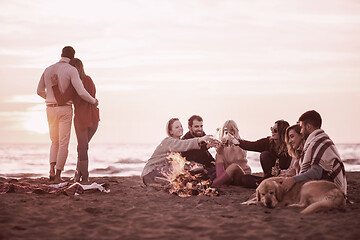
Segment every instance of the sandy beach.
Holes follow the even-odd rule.
[[[68,196],[64,194],[8,193],[0,195],[0,239],[133,239],[304,239],[357,239],[360,234],[360,172],[348,172],[348,196],[355,204],[347,204],[345,211],[334,210],[302,216],[298,208],[269,209],[262,206],[247,206],[239,204],[247,200],[254,192],[254,190],[236,186],[232,186],[220,189],[220,195],[215,197],[197,196],[182,198],[143,185],[139,177],[110,177],[92,178],[91,180],[100,184],[105,183],[110,185],[110,194],[96,191],[88,192],[78,195]],[[23,178],[18,181],[36,184],[47,183],[46,178],[30,179]],[[2,178],[1,184],[10,180]]]

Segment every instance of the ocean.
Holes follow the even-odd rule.
[[[146,162],[151,156],[157,145],[155,144],[95,144],[90,144],[89,155],[89,167],[90,177],[109,176],[139,176]],[[0,143],[0,177],[13,178],[18,178],[29,177],[33,178],[40,177],[48,177],[49,165],[48,160],[50,144],[8,144]],[[344,163],[346,171],[360,171],[360,144],[339,144],[336,145]],[[73,177],[77,157],[76,144],[70,144],[69,149],[69,155],[62,176],[69,177]],[[247,151],[247,156],[252,172],[262,172],[259,160],[259,153]],[[211,154],[215,155],[215,151],[210,149]]]

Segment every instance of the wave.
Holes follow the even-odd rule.
[[[34,178],[43,177],[43,174],[33,173],[12,173],[8,174],[0,174],[0,177],[9,178]]]
[[[354,159],[350,158],[352,159],[343,159],[342,161],[347,164],[352,165],[356,165],[360,164],[360,159]]]
[[[129,144],[125,145],[121,144],[93,144],[89,151],[89,168],[90,176],[127,176],[140,175],[145,164],[152,154],[156,146],[152,145],[134,144]],[[42,177],[48,177],[49,167],[49,162],[48,158],[49,150],[49,144],[32,144],[28,145],[20,144],[0,144],[0,177],[27,177],[31,178]],[[346,171],[360,171],[360,144],[343,144],[337,146],[341,157],[344,163]],[[70,145],[68,158],[62,175],[65,177],[72,177],[75,171],[77,160],[77,145]],[[247,151],[247,156],[252,172],[262,172],[261,165],[259,159],[259,153]],[[216,153],[214,149],[210,149],[210,152],[214,157]]]
[[[133,168],[126,167],[118,168],[113,166],[109,166],[105,168],[99,168],[93,169],[89,172],[92,174],[98,174],[96,175],[103,174],[107,174],[114,175],[125,172],[132,171],[135,169]]]
[[[129,163],[133,164],[140,163],[144,163],[144,161],[140,159],[128,158],[123,158],[125,159],[121,159],[116,162],[116,163],[120,163],[129,164]]]

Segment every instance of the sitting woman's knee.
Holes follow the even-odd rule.
[[[232,176],[237,175],[244,175],[244,171],[243,170],[238,164],[234,163],[233,163],[226,168],[226,173],[227,171],[228,175]]]
[[[263,168],[263,170],[267,170],[271,169],[272,166],[274,166],[276,160],[276,156],[273,154],[267,151],[263,151],[265,152],[261,152],[260,157],[260,162]]]
[[[261,152],[260,156],[260,160],[261,162],[266,161],[271,161],[276,159],[276,156],[275,156],[271,153],[268,151],[265,151]]]

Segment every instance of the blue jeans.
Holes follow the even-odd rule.
[[[93,126],[85,128],[82,128],[79,123],[75,120],[74,119],[75,130],[78,144],[77,148],[78,154],[78,161],[87,161],[88,159],[88,146],[91,139],[95,133],[98,127],[98,122],[93,125]]]

